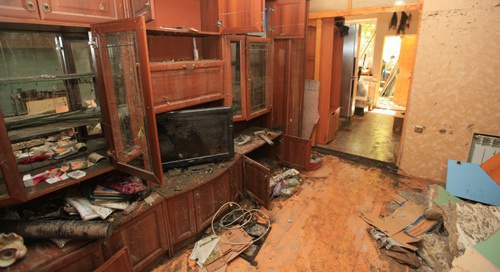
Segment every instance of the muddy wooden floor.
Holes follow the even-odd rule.
[[[392,199],[392,194],[405,190],[424,192],[427,184],[398,176],[387,170],[355,163],[330,155],[324,157],[323,166],[315,171],[302,173],[303,181],[298,191],[292,197],[273,200],[268,213],[272,221],[272,229],[255,259],[258,265],[254,266],[242,258],[237,258],[230,262],[226,271],[348,271],[412,271],[406,267],[385,256],[380,255],[375,243],[367,232],[368,224],[360,218],[359,211],[380,214]],[[192,245],[155,268],[154,272],[165,271],[198,271],[198,266],[188,257],[192,249]]]

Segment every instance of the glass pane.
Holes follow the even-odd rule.
[[[232,41],[230,45],[231,51],[231,76],[232,82],[233,104],[233,115],[237,116],[242,114],[241,95],[241,57],[241,42],[237,41]]]
[[[250,91],[250,103],[252,113],[266,108],[266,80],[269,80],[265,77],[267,76],[266,67],[267,43],[250,43],[249,54],[249,63],[250,67],[249,69]]]
[[[137,48],[136,34],[132,31],[126,31],[106,35],[106,39],[109,57],[114,95],[109,102],[110,110],[116,114],[115,118],[112,122],[116,152],[116,158],[119,163],[123,163],[146,170],[152,171],[152,160],[149,150],[149,141],[147,135],[147,129],[145,121],[146,114],[144,105],[143,92],[139,71],[140,71]]]
[[[3,113],[8,134],[20,176],[27,174],[36,175],[52,168],[59,168],[65,161],[72,160],[92,152],[106,149],[104,137],[90,139],[83,129],[88,125],[98,125],[101,121],[101,115],[96,102],[96,87],[91,54],[87,34],[73,34],[69,36],[53,32],[7,31],[0,33],[0,106]]]
[[[29,103],[29,101],[36,100],[51,99],[57,97],[66,97],[66,88],[63,80],[43,81],[28,81],[27,78],[36,78],[45,79],[64,74],[64,71],[61,60],[61,47],[57,46],[61,40],[59,35],[55,33],[45,33],[21,31],[5,31],[0,33],[0,79],[6,80],[11,79],[16,84],[0,84],[0,106],[5,117],[18,116],[33,112],[40,113],[39,111],[45,110],[46,103]]]

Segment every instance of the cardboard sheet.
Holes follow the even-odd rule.
[[[426,232],[435,225],[437,221],[428,219],[423,216],[424,212],[424,207],[416,204],[410,201],[406,201],[404,205],[399,208],[392,214],[384,218],[380,218],[372,214],[362,214],[362,218],[368,223],[372,225],[402,245],[402,247],[413,250],[417,250],[418,248],[410,244],[421,240],[419,236]]]
[[[497,154],[487,160],[480,165],[483,170],[499,185],[500,185],[500,153],[497,153]]]

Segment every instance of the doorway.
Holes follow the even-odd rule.
[[[341,153],[378,161],[396,166],[399,152],[402,129],[413,69],[416,49],[416,34],[402,36],[384,35],[383,39],[378,39],[384,46],[374,46],[373,63],[379,57],[380,65],[378,69],[359,62],[365,58],[360,53],[356,55],[360,74],[358,74],[359,81],[357,86],[358,90],[355,102],[356,107],[353,115],[342,118],[339,129],[333,140],[327,144],[315,146],[321,151],[333,153]]]

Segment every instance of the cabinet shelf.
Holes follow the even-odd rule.
[[[93,112],[89,113],[83,112],[72,112],[68,113],[50,115],[45,118],[30,119],[24,119],[21,125],[18,118],[6,118],[6,125],[9,131],[7,132],[12,143],[35,138],[36,137],[43,137],[58,132],[73,128],[101,122],[101,117],[100,112]],[[11,121],[17,119],[18,122]]]
[[[111,171],[115,169],[110,162],[106,160],[107,161],[102,161],[98,164],[84,170],[86,172],[86,176],[78,179],[73,179],[69,178],[65,180],[62,180],[54,184],[50,184],[46,182],[42,182],[32,187],[25,188],[25,193],[28,200],[34,199],[47,194],[57,191],[61,189],[93,178]]]
[[[65,80],[79,79],[86,78],[94,78],[96,74],[92,73],[86,73],[82,74],[76,74],[54,75],[42,75],[23,77],[19,77],[0,79],[0,84],[20,84],[30,82],[40,82],[44,81]]]

